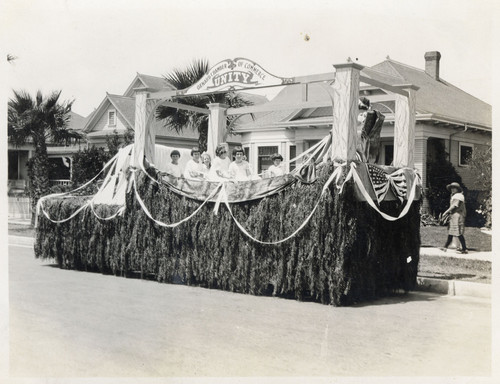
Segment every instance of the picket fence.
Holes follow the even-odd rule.
[[[30,198],[23,196],[8,196],[8,219],[20,219],[27,220],[31,219],[31,215]]]

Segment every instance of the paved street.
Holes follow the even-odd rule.
[[[50,263],[35,260],[31,246],[9,245],[10,331],[10,377],[81,377],[264,376],[488,376],[491,369],[491,307],[488,299],[418,293],[396,296],[352,307],[339,308],[313,303],[247,295],[81,272],[61,270]]]

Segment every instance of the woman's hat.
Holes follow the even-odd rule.
[[[449,192],[451,189],[452,188],[456,188],[460,191],[458,192],[462,192],[462,187],[456,182],[454,182],[450,184],[446,187]]]

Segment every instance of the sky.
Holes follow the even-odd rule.
[[[184,68],[196,58],[207,58],[211,65],[228,58],[244,57],[256,62],[269,72],[279,77],[291,77],[333,71],[333,64],[344,63],[348,57],[362,65],[371,66],[383,61],[387,57],[420,69],[425,69],[424,53],[428,51],[438,51],[442,54],[440,74],[443,79],[488,103],[492,103],[493,32],[496,9],[500,8],[494,1],[444,0],[397,1],[389,0],[326,1],[314,0],[193,1],[147,0],[139,1],[83,0],[2,0],[0,7],[0,51],[17,57],[12,64],[2,63],[5,98],[12,97],[12,90],[24,89],[34,95],[39,88],[45,94],[62,89],[61,100],[74,100],[73,111],[85,117],[99,106],[106,93],[122,94],[132,81],[137,72],[161,77],[175,68]]]

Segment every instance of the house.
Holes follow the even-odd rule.
[[[28,181],[28,171],[27,162],[33,156],[34,148],[31,141],[27,141],[24,145],[17,147],[8,140],[8,194],[15,194],[24,193],[26,189]],[[71,175],[71,162],[73,154],[81,148],[85,147],[85,140],[73,140],[66,144],[54,144],[50,142],[47,143],[47,151],[50,163],[53,165],[49,177],[53,185],[65,185],[70,183]],[[71,110],[68,128],[81,133],[87,119]]]
[[[414,156],[415,166],[419,171],[424,187],[428,185],[427,176],[427,163],[435,156],[436,152],[444,148],[466,187],[474,191],[473,175],[467,164],[468,155],[475,149],[491,145],[492,135],[492,113],[491,106],[456,87],[441,78],[439,69],[441,56],[439,52],[426,52],[425,57],[425,70],[415,68],[388,58],[384,61],[371,67],[364,67],[361,74],[388,84],[411,84],[417,87],[416,101],[415,151]],[[260,173],[271,165],[270,154],[280,152],[286,162],[316,143],[330,132],[332,125],[332,106],[322,106],[314,108],[279,110],[261,114],[253,121],[236,126],[235,132],[241,136],[241,141],[247,153],[252,166]],[[381,133],[381,147],[378,164],[390,165],[393,159],[394,145],[394,121],[395,101],[387,97],[387,93],[380,88],[361,83],[359,94],[371,100],[372,107],[385,115],[385,121]],[[306,89],[300,84],[286,86],[270,103],[281,105],[303,100],[305,93],[308,101],[330,101],[329,96],[323,87],[316,83],[311,83]]]
[[[147,88],[151,90],[170,90],[174,89],[162,78],[138,73],[127,88],[123,95],[118,95],[107,93],[99,105],[89,118],[83,128],[85,134],[89,145],[94,145],[98,147],[106,147],[106,137],[115,133],[122,138],[128,130],[133,132],[135,121],[135,105],[134,88]],[[187,129],[180,134],[164,127],[162,122],[153,120],[152,127],[156,133],[156,143],[162,145],[167,145],[182,148],[188,148],[196,145],[198,137],[197,133],[190,129]]]

